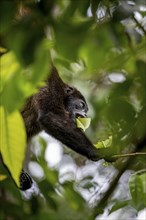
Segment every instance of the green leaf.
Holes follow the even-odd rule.
[[[141,110],[138,115],[136,124],[135,131],[136,136],[140,139],[144,139],[142,138],[145,137],[146,125],[145,121],[146,123],[146,106],[144,106]]]
[[[90,126],[91,118],[84,118],[78,117],[80,118],[76,118],[77,127],[80,128],[84,131]]]
[[[111,213],[116,211],[130,204],[131,200],[127,200],[125,201],[118,201],[113,205],[112,209],[111,209],[109,214],[111,214]]]
[[[100,158],[105,159],[106,162],[114,162],[116,160],[113,156],[115,153],[115,148],[111,145],[113,145],[113,138],[112,136],[108,136],[110,137],[103,141],[99,141],[96,145],[95,143],[94,146],[97,150],[98,154]],[[104,166],[107,166],[108,164],[109,163],[105,163]]]
[[[8,111],[9,112],[13,112],[17,107],[17,109],[21,107],[23,103],[25,97],[24,90],[26,85],[24,83],[24,77],[22,71],[22,69],[15,56],[13,52],[9,52],[2,56],[1,61],[1,86],[0,90],[1,94],[1,105],[3,105]]]
[[[40,43],[44,35],[43,36],[43,31],[42,27],[33,25],[31,22],[27,21],[26,23],[16,23],[10,28],[13,28],[9,30],[11,34],[7,35],[6,40],[8,47],[15,52],[17,58],[22,65],[26,67],[34,61],[36,49],[37,47]]]
[[[96,148],[106,148],[111,147],[112,143],[112,136],[109,136],[109,138],[103,141],[101,141],[94,145]]]
[[[21,67],[19,63],[17,61],[15,56],[13,52],[9,52],[5,54],[0,58],[1,66],[1,75],[0,92],[1,92],[6,82],[14,76],[12,75],[15,75],[18,71],[20,74],[21,70]]]
[[[13,112],[16,109],[20,109],[22,106],[24,102],[25,98],[33,94],[35,91],[36,86],[40,85],[41,81],[47,76],[45,75],[49,75],[49,55],[48,50],[51,46],[51,43],[47,40],[43,40],[38,46],[36,50],[34,63],[26,69],[22,71],[22,67],[16,58],[15,54],[12,52],[7,53],[2,56],[1,61],[1,81],[0,85],[1,99],[1,105],[2,105],[7,109],[9,113]]]
[[[36,49],[34,62],[33,63],[30,68],[31,73],[30,76],[31,83],[35,86],[39,82],[42,80],[44,80],[45,76],[47,75],[48,78],[49,72],[49,62],[50,58],[49,56],[49,52],[48,52],[51,47],[52,47],[53,44],[54,43],[48,40],[42,40],[42,41],[38,46]]]
[[[90,72],[96,71],[97,73],[101,68],[105,69],[106,67],[106,63],[107,51],[110,51],[114,44],[113,43],[111,38],[110,33],[107,26],[105,24],[104,26],[98,25],[100,26],[96,26],[96,28],[92,27],[92,31],[89,32],[85,35],[85,39],[82,45],[80,43],[79,54],[80,58],[85,62],[87,70]],[[92,57],[91,55],[92,53]]]
[[[41,190],[41,191],[43,194],[47,202],[49,203],[50,207],[56,210],[57,209],[57,205],[55,201],[51,196],[54,191],[54,184],[52,184],[48,181],[44,180],[39,183],[39,187]]]
[[[145,208],[146,204],[145,200],[146,194],[144,186],[145,186],[145,182],[146,174],[137,175],[133,174],[135,175],[132,175],[129,182],[130,192],[132,197],[132,201],[134,206],[137,210],[141,210],[141,209]]]
[[[1,128],[2,126],[1,133],[1,141],[0,150],[4,162],[8,168],[13,178],[18,186],[19,186],[19,176],[22,168],[23,160],[24,162],[26,143],[26,137],[24,125],[22,118],[19,112],[16,111],[10,114],[7,114],[3,107],[0,107],[0,114]]]
[[[143,190],[146,195],[146,183],[145,185],[146,179],[146,171],[145,169],[145,173],[140,174],[139,176],[142,182],[143,186]],[[146,201],[145,199],[145,203],[146,205]]]
[[[78,192],[73,189],[73,183],[71,182],[65,182],[63,185],[64,189],[65,189],[64,191],[64,195],[66,199],[69,203],[71,207],[75,210],[79,210],[78,211],[83,208],[84,202],[84,200]]]
[[[16,4],[12,3],[14,2],[8,1],[1,1],[0,4],[0,28],[1,26],[0,31],[1,33],[5,33],[8,29],[9,28],[11,27],[13,20],[14,17],[16,12]]]
[[[55,43],[56,43],[55,48],[59,56],[63,57],[68,60],[75,61],[77,60],[78,56],[78,51],[80,47],[84,41],[85,38],[87,33],[93,22],[92,19],[87,19],[89,20],[81,21],[83,22],[77,21],[75,22],[63,21],[55,25],[54,29],[55,33],[55,39],[56,39]]]
[[[127,102],[127,97],[120,97],[120,96],[115,98],[111,96],[111,100],[107,103],[105,110],[105,115],[107,120],[109,121],[110,125],[112,125],[115,132],[116,133],[121,137],[125,135],[131,131],[136,120],[136,113],[134,108],[132,104],[128,101]]]

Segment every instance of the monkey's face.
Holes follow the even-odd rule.
[[[65,107],[66,109],[69,113],[70,118],[72,118],[75,122],[76,120],[76,118],[81,117],[87,117],[87,115],[88,107],[86,102],[84,98],[80,92],[76,90],[74,90],[74,92],[68,96],[65,100]]]
[[[80,117],[87,117],[87,113],[88,109],[87,105],[85,101],[81,99],[74,99],[76,100],[71,100],[73,101],[69,104],[72,106],[72,110],[71,111],[74,117],[74,119]]]

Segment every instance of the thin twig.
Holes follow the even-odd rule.
[[[132,16],[138,27],[142,30],[145,35],[146,35],[146,30],[144,28],[138,21],[135,17],[134,15]]]
[[[146,155],[146,152],[136,152],[134,153],[129,153],[125,154],[113,155],[114,158],[118,158],[121,157],[119,158],[124,157],[136,156],[141,155]]]

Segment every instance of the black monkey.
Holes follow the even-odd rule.
[[[88,110],[87,104],[82,94],[76,89],[64,83],[59,76],[57,71],[55,67],[53,67],[51,74],[49,78],[46,83],[46,86],[42,87],[37,94],[33,95],[27,102],[22,112],[21,112],[25,123],[28,140],[34,135],[38,133],[42,130],[44,130],[51,135],[75,151],[92,160],[97,160],[99,159],[96,148],[92,144],[80,128],[77,128],[75,120],[77,116],[85,117]]]
[[[82,155],[87,157],[87,158],[95,161],[99,159],[96,149],[85,135],[81,129],[77,127],[75,119],[79,116],[81,117],[85,117],[88,110],[88,107],[84,97],[77,89],[65,84],[59,76],[57,71],[55,67],[53,67],[49,78],[47,81],[45,86],[40,89],[38,93],[29,98],[22,112],[21,112],[25,123],[27,135],[28,140],[34,135],[38,133],[42,130],[46,131],[49,134],[54,137],[73,150]],[[23,183],[21,183],[27,179],[27,174],[23,173],[23,180],[20,176],[20,181],[22,186],[21,189],[23,189]],[[30,179],[28,179],[28,185],[30,186]],[[25,189],[27,188],[25,185]]]

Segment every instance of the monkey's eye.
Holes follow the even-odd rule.
[[[85,104],[82,100],[79,105],[81,109],[82,107],[82,109],[85,108]]]

